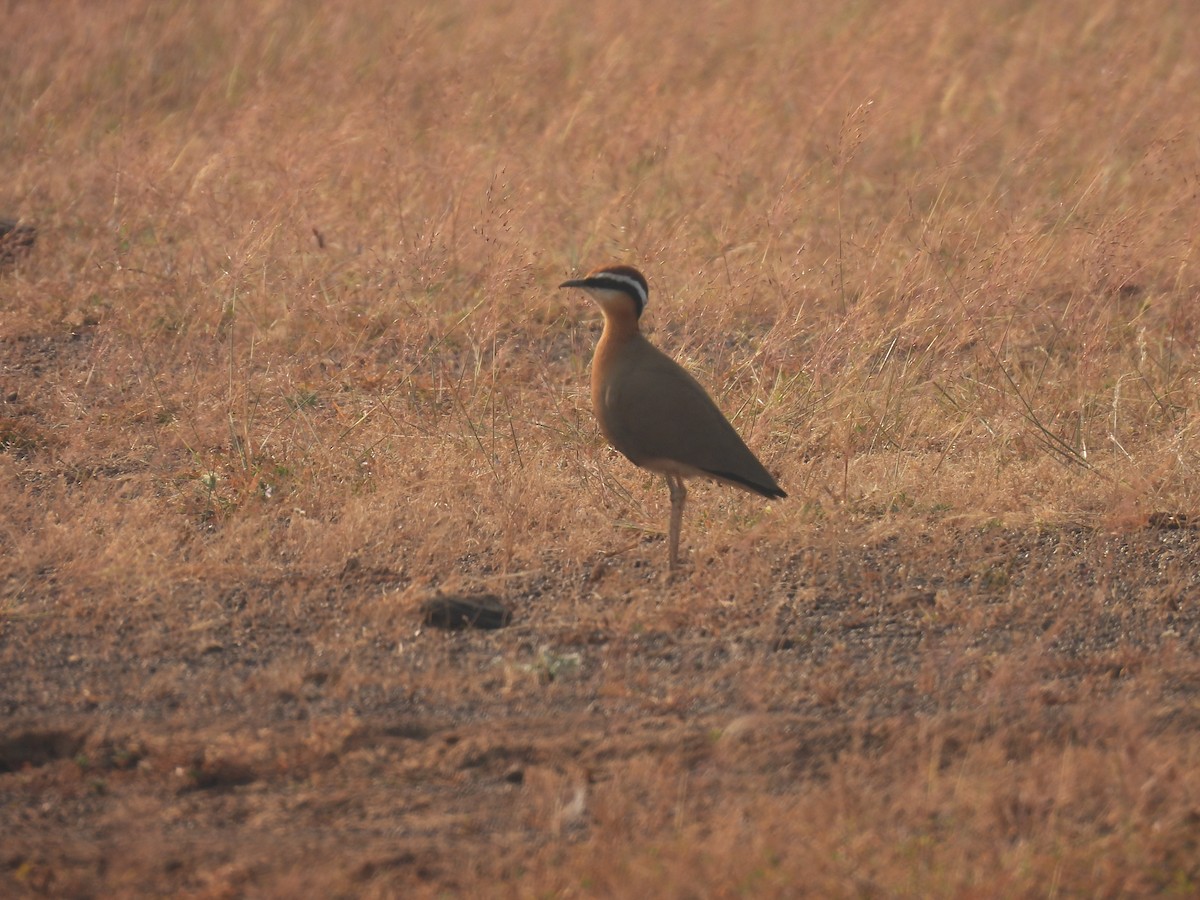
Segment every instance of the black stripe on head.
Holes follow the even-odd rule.
[[[595,270],[583,279],[574,279],[561,283],[560,288],[573,287],[588,289],[598,289],[624,293],[632,299],[635,305],[636,315],[639,319],[648,301],[648,284],[644,276],[631,266],[618,265]]]
[[[637,317],[640,318],[648,301],[648,284],[644,276],[637,270],[632,267],[623,265],[600,269],[590,274],[586,280],[590,286],[623,292],[631,296],[635,304]]]

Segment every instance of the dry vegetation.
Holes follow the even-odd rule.
[[[37,247],[0,268],[0,891],[10,896],[370,897],[469,894],[528,896],[1195,896],[1200,887],[1200,534],[1191,527],[1200,508],[1200,10],[1169,1],[716,3],[450,3],[16,2],[5,5],[0,73],[0,213],[37,224]],[[665,579],[666,490],[603,446],[585,392],[598,312],[557,282],[610,259],[635,263],[651,277],[650,334],[705,381],[792,497],[777,503],[697,484],[684,527],[685,575]],[[435,590],[496,592],[516,613],[506,630],[449,634],[420,628],[415,608]]]

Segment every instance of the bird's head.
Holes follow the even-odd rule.
[[[559,288],[580,288],[592,296],[606,313],[618,313],[626,309],[632,309],[635,319],[640,317],[648,300],[648,284],[644,276],[635,268],[624,265],[613,265],[596,269],[583,278],[565,281]]]

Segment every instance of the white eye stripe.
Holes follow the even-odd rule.
[[[634,294],[639,300],[643,309],[648,303],[648,298],[645,286],[636,279],[619,273],[603,272],[597,277],[609,281],[615,282],[629,289],[630,293]]]

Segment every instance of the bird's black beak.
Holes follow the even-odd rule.
[[[567,281],[566,281],[559,285],[560,289],[572,287],[579,288],[585,288],[589,286],[589,279],[572,279]]]

